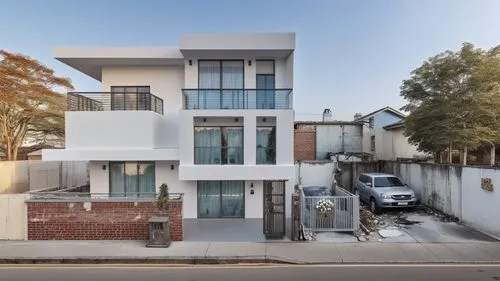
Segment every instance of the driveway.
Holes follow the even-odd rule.
[[[395,210],[388,210],[379,215],[373,215],[364,205],[361,211],[362,223],[371,231],[369,235],[362,235],[359,237],[360,241],[394,243],[458,243],[491,242],[496,240],[482,233],[463,225],[457,223],[455,219],[440,213],[421,207],[415,211]]]

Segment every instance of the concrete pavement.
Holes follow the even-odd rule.
[[[485,281],[500,280],[500,265],[438,265],[407,265],[403,266],[393,265],[374,266],[360,265],[351,266],[347,265],[311,266],[292,266],[288,265],[272,266],[232,266],[202,267],[198,266],[186,267],[163,267],[153,266],[149,267],[125,266],[88,267],[62,266],[46,266],[33,265],[20,267],[11,266],[5,267],[0,266],[0,275],[2,280],[23,281],[45,280],[58,281],[118,280],[125,281],[148,280],[167,280],[192,281],[196,280],[213,281],[228,281],[233,280],[248,281],[259,280],[263,281],[272,280],[308,280],[323,281],[337,280],[350,281],[359,280],[382,281],[417,281],[422,280]]]
[[[145,241],[0,241],[0,263],[160,263],[207,264],[222,263],[272,263],[313,264],[347,264],[412,263],[500,263],[500,243],[492,242],[460,243],[342,243],[338,244],[330,243],[306,242],[302,243],[282,242],[255,243],[251,242],[173,242],[170,248],[145,248]]]

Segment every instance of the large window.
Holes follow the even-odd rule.
[[[121,197],[155,197],[155,166],[154,162],[110,162],[109,167],[110,196]]]
[[[257,127],[256,140],[257,147],[256,148],[256,164],[276,164],[276,132],[275,127]]]
[[[244,218],[244,181],[198,181],[197,187],[198,193],[198,218]]]
[[[151,103],[150,86],[111,86],[111,110],[150,110],[152,106],[151,107]]]
[[[244,60],[200,60],[198,64],[199,68],[198,83],[199,92],[198,101],[199,109],[240,109],[244,107]]]
[[[194,127],[194,164],[243,164],[243,127]]]

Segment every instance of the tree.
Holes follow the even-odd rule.
[[[493,155],[495,144],[500,141],[500,127],[499,123],[500,111],[500,46],[487,51],[475,48],[472,44],[464,43],[460,51],[456,52],[447,51],[431,58],[418,68],[412,71],[410,79],[404,80],[401,89],[401,95],[409,102],[401,109],[411,112],[405,121],[406,129],[406,134],[409,138],[410,143],[417,145],[419,150],[433,153],[437,153],[448,150],[450,158],[452,148],[459,148],[464,150],[464,164],[466,164],[467,149],[472,149],[487,143],[492,146]]]
[[[3,146],[8,160],[16,160],[18,149],[26,137],[37,137],[51,135],[64,137],[64,124],[65,96],[57,92],[57,89],[74,89],[69,78],[55,76],[54,71],[37,61],[24,55],[11,53],[0,49],[0,145]]]

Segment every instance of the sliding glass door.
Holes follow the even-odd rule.
[[[198,181],[198,218],[244,218],[244,181]]]
[[[154,162],[110,162],[109,167],[110,196],[119,197],[155,197],[155,167]]]
[[[244,62],[241,60],[199,60],[198,88],[200,89],[198,95],[198,101],[199,109],[240,109],[244,108]]]

